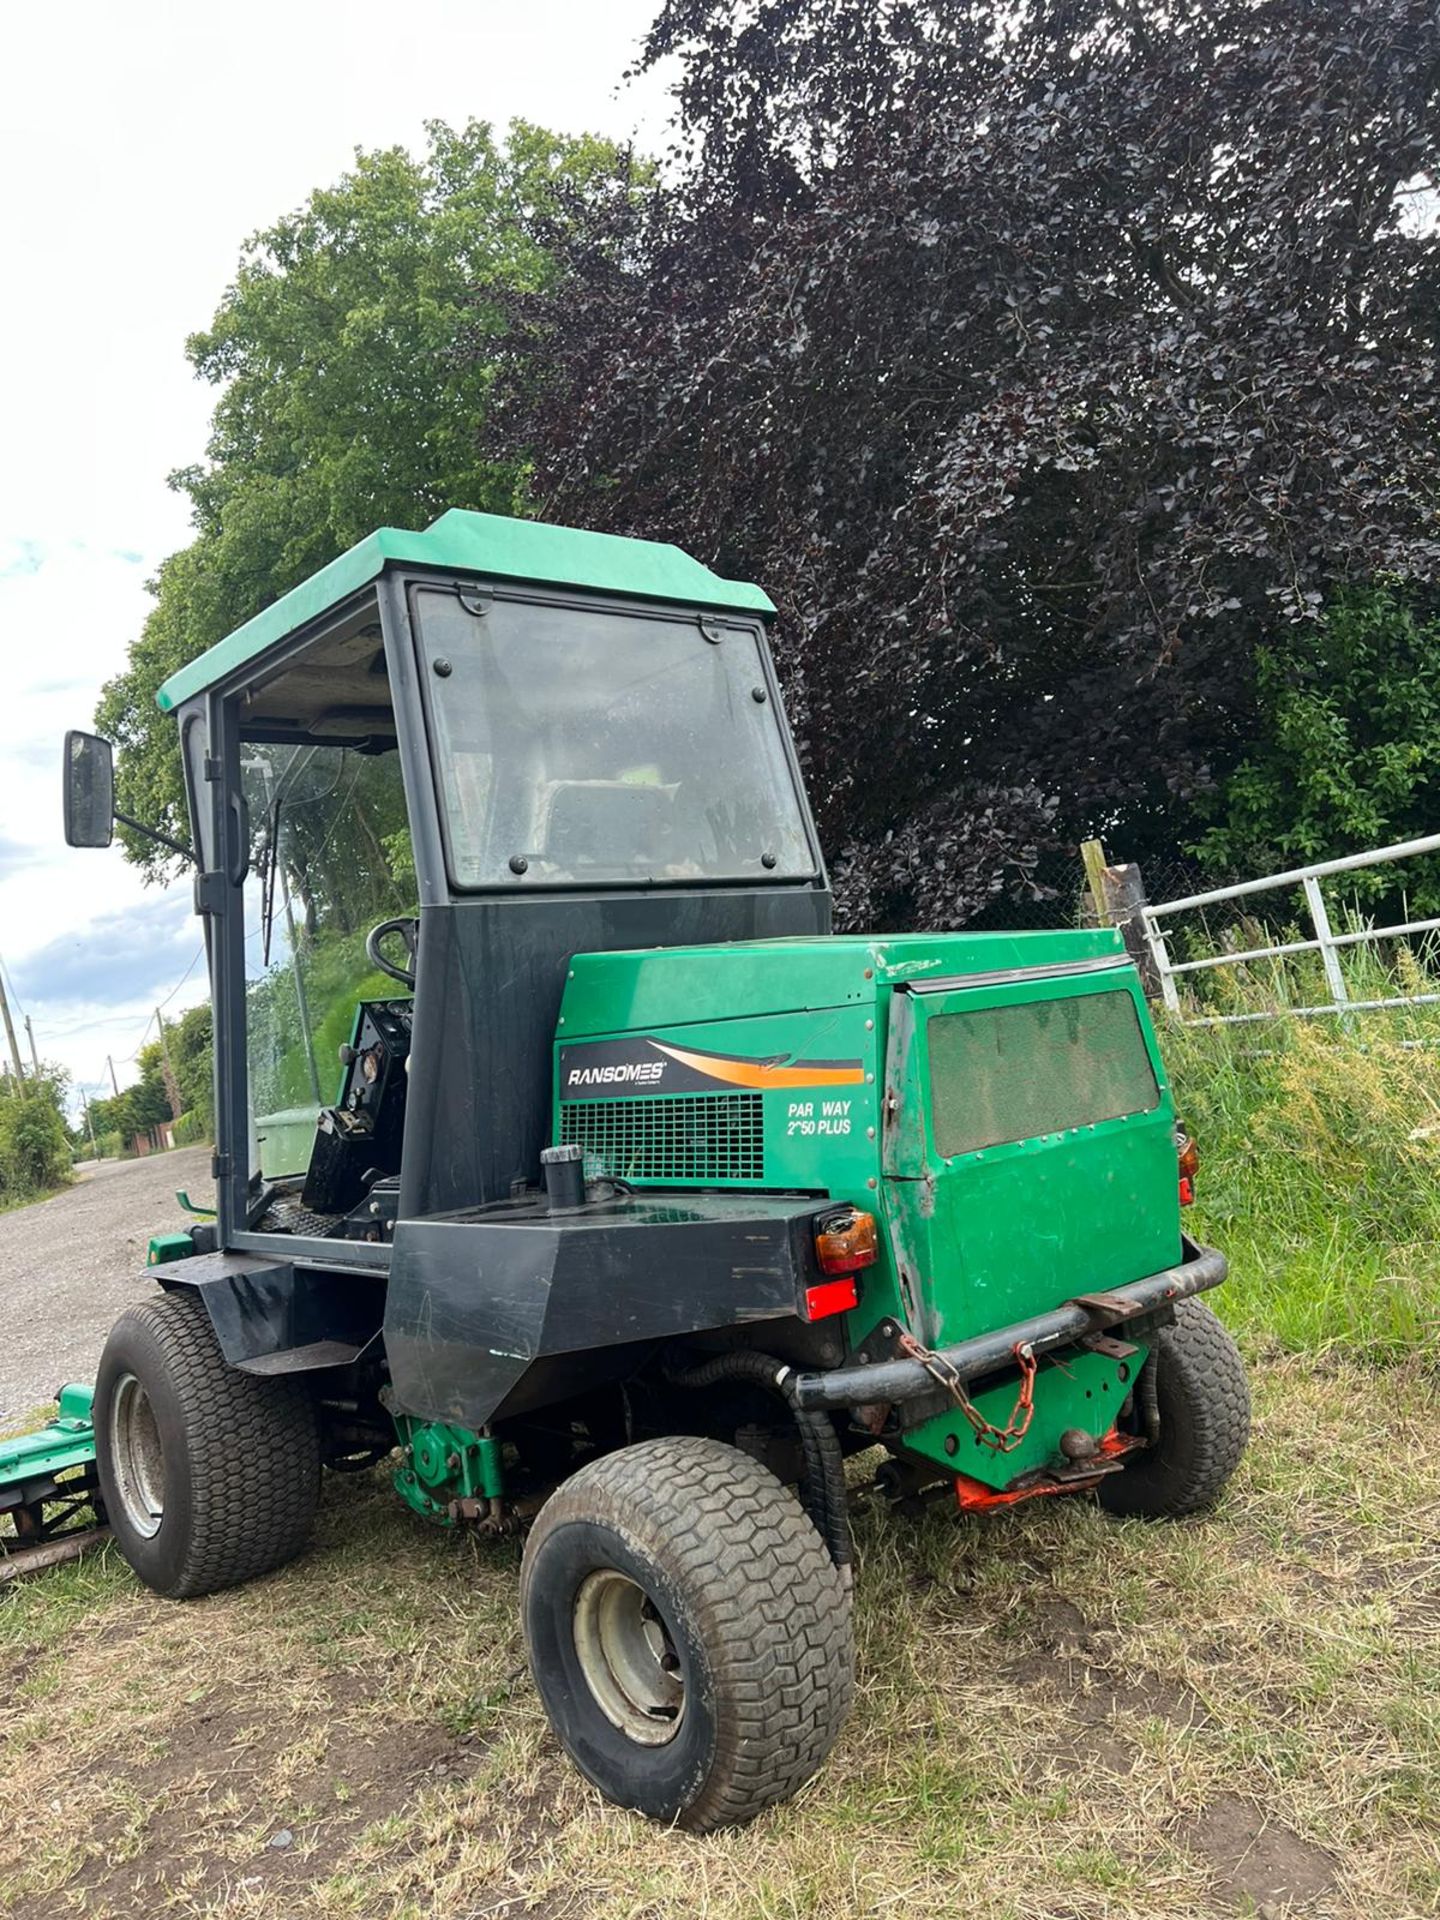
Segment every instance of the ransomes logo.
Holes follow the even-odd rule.
[[[637,1093],[703,1092],[737,1088],[762,1091],[861,1084],[865,1078],[861,1060],[809,1060],[782,1054],[758,1058],[682,1048],[648,1035],[629,1040],[583,1043],[561,1047],[560,1072],[562,1097],[574,1099],[599,1098],[618,1088]]]
[[[621,1083],[647,1085],[659,1083],[663,1078],[666,1063],[662,1060],[575,1067],[570,1070],[565,1082],[567,1089]]]

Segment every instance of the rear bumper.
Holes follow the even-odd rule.
[[[1024,1344],[1038,1356],[1155,1312],[1221,1284],[1227,1273],[1227,1261],[1218,1250],[1202,1247],[1185,1238],[1183,1262],[1113,1290],[1083,1295],[1043,1314],[938,1351],[942,1362],[961,1382],[969,1382],[1014,1363],[1015,1349]],[[821,1372],[799,1373],[792,1386],[801,1409],[822,1409],[908,1402],[936,1392],[936,1378],[919,1359],[897,1359]]]

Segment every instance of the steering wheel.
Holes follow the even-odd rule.
[[[411,916],[382,921],[366,935],[365,950],[368,959],[379,970],[412,990],[415,988],[415,966],[418,949],[419,921]],[[403,939],[410,961],[409,970],[396,965],[386,958],[380,950],[380,943],[390,934],[397,934]]]

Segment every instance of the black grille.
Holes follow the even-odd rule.
[[[588,1175],[639,1181],[762,1181],[764,1174],[763,1109],[760,1093],[741,1093],[561,1103],[561,1141],[583,1147]]]

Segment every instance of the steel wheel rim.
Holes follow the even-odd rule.
[[[148,1394],[135,1375],[127,1373],[119,1379],[112,1397],[109,1424],[110,1453],[117,1493],[127,1524],[143,1538],[154,1538],[164,1518],[164,1453],[155,1414]]]
[[[685,1687],[677,1651],[666,1623],[649,1595],[634,1580],[614,1569],[599,1569],[588,1575],[576,1593],[574,1608],[574,1644],[582,1673],[599,1708],[614,1727],[639,1744],[658,1747],[674,1739],[685,1714]]]

